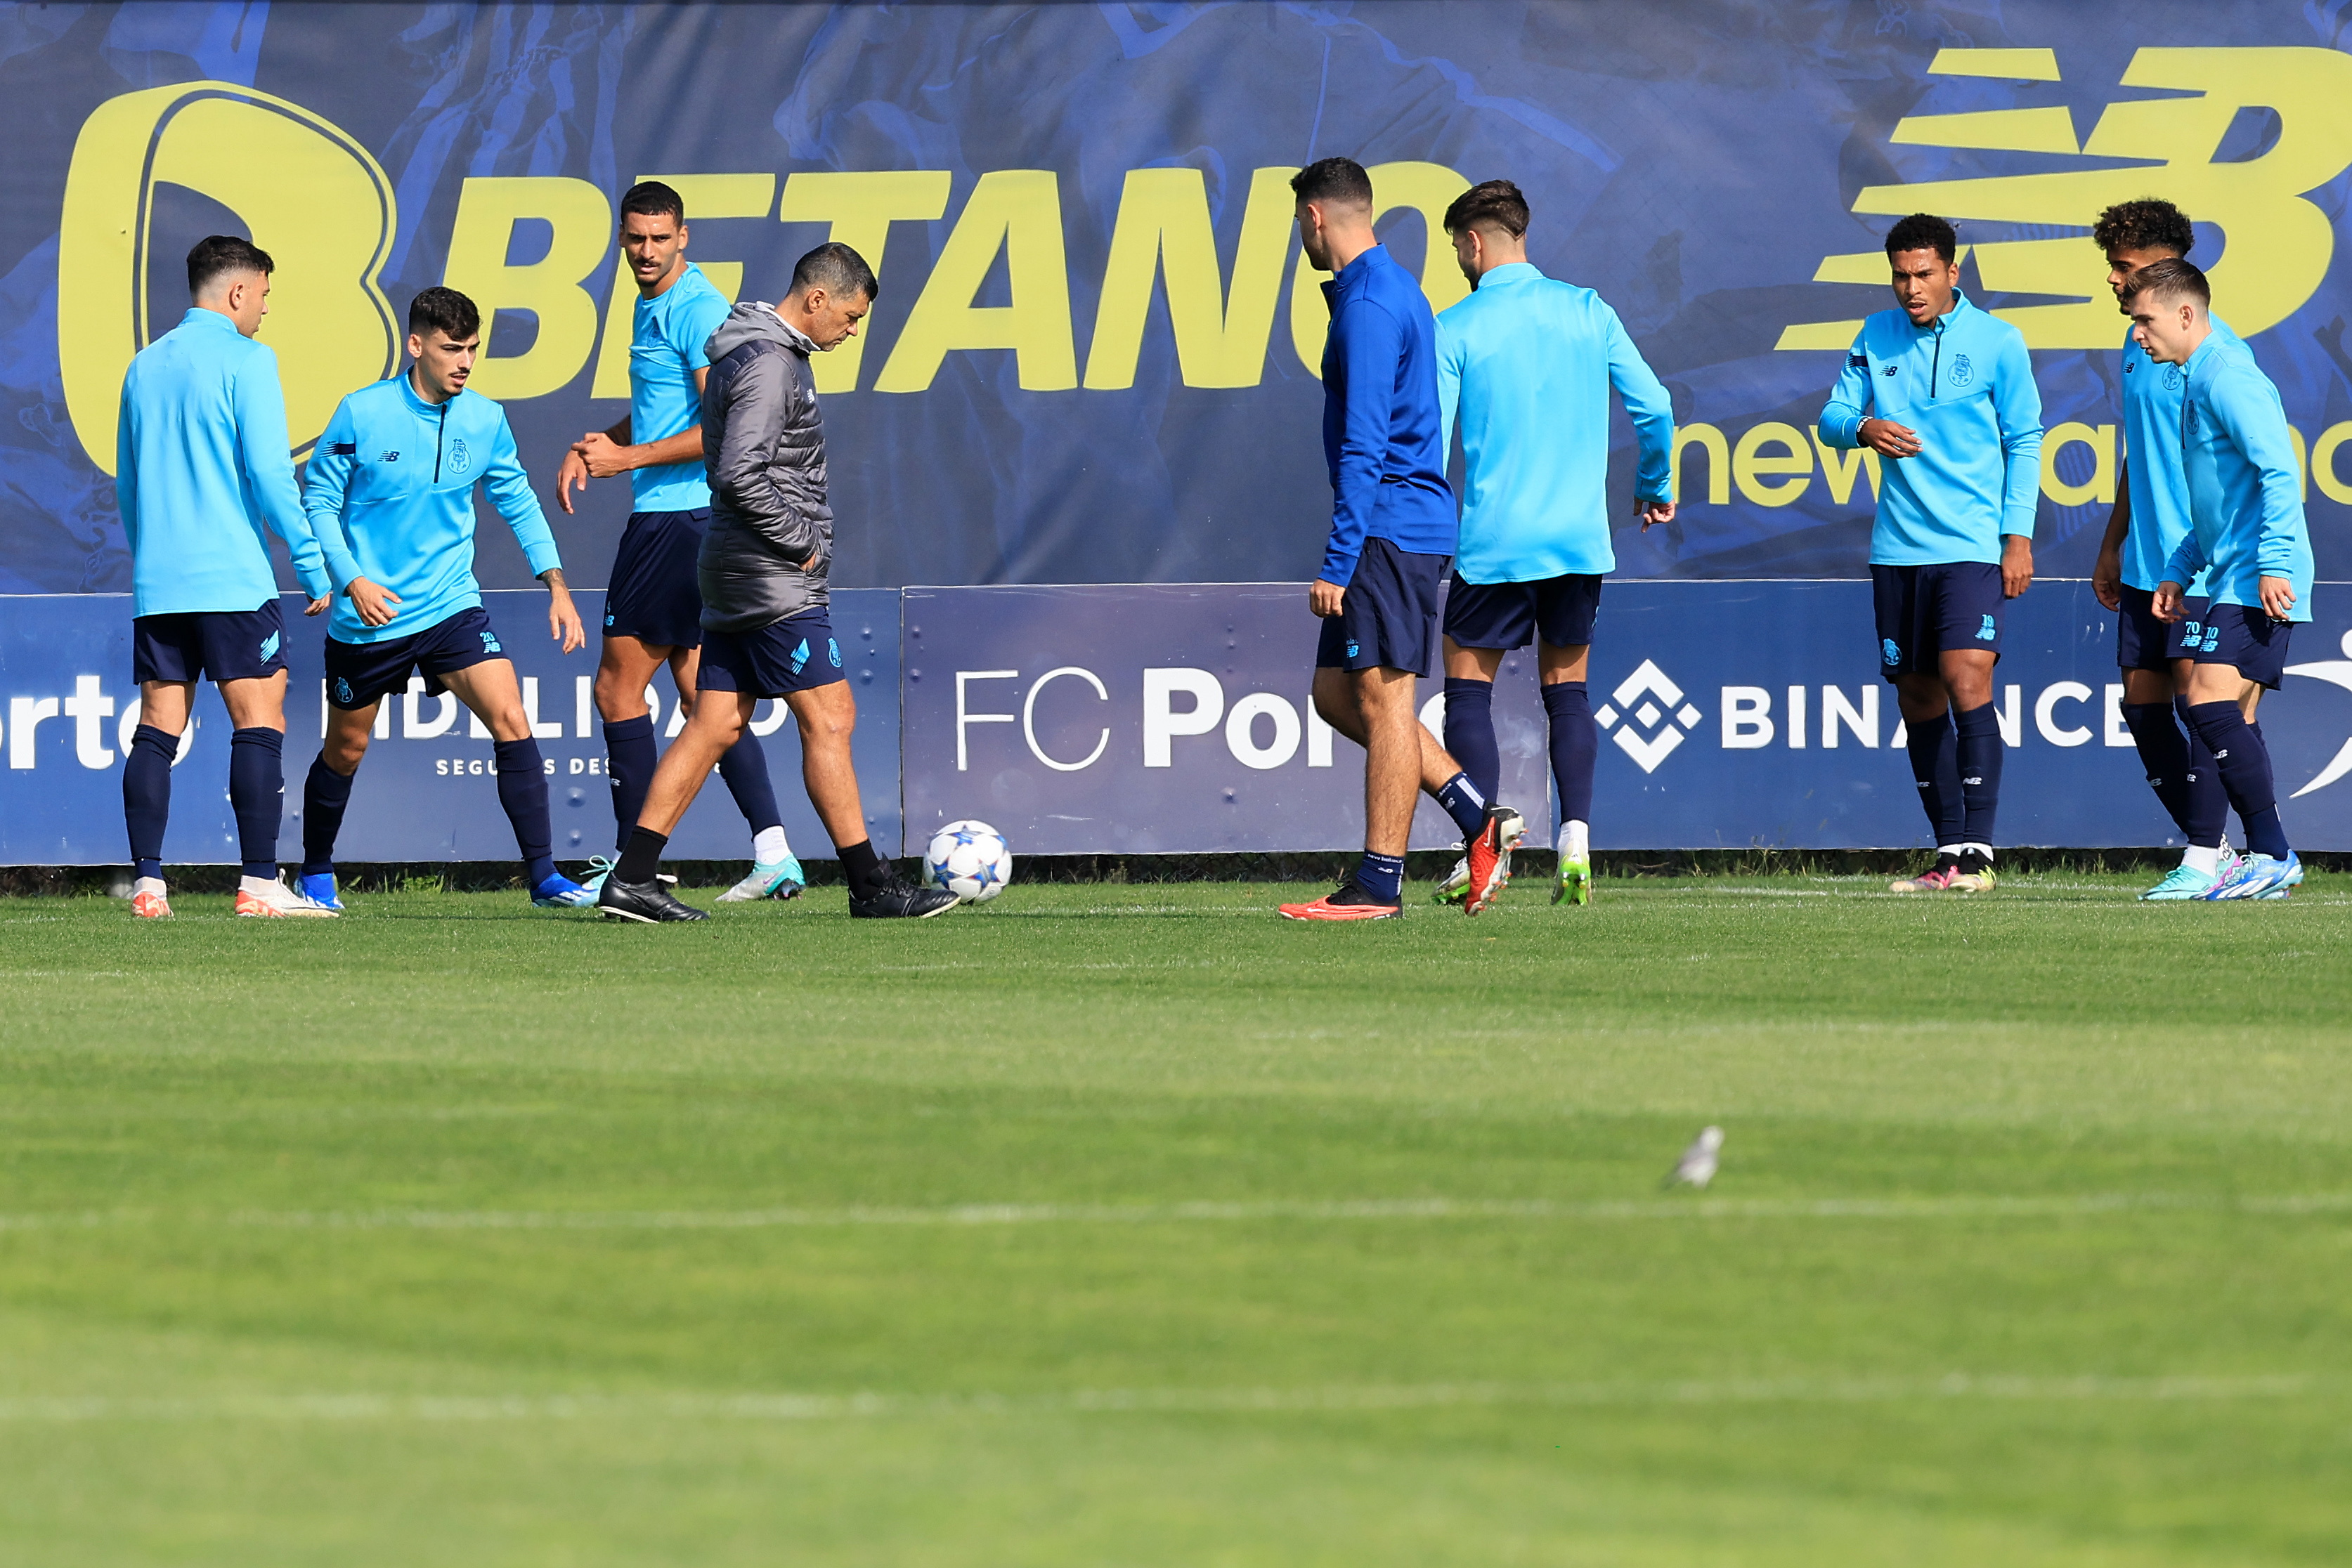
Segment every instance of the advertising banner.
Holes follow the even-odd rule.
[[[127,864],[121,785],[122,759],[138,722],[128,595],[0,598],[0,864]],[[514,835],[498,803],[491,736],[452,695],[425,696],[422,678],[413,677],[406,695],[383,702],[337,844],[346,862],[511,860]],[[616,833],[604,744],[592,697],[595,644],[565,657],[549,636],[544,591],[487,591],[484,603],[518,674],[548,772],[556,856],[568,862],[612,852]],[[893,849],[898,842],[898,594],[872,590],[835,591],[831,613],[859,708],[853,750],[875,842]],[[229,723],[215,689],[204,683],[175,768],[166,858],[173,863],[232,863],[239,858],[227,794]],[[323,618],[305,619],[299,594],[282,599],[289,672],[281,860],[301,857],[301,783],[324,734]],[[797,730],[780,703],[761,703],[751,726],[766,748],[787,833],[800,852],[830,857],[832,847],[801,789]],[[714,776],[671,838],[674,859],[749,860],[749,831],[722,783]],[[669,674],[661,674],[648,696],[658,734],[674,737],[683,722]],[[602,619],[603,593],[583,592],[574,601],[591,628]]]
[[[2352,288],[2334,256],[2352,167],[2352,65],[2343,4],[2239,0],[1356,0],[1355,4],[431,5],[189,2],[0,5],[0,88],[10,106],[0,308],[0,592],[121,591],[130,572],[112,489],[116,396],[129,358],[181,318],[186,248],[207,232],[247,234],[278,259],[269,319],[299,455],[343,394],[395,368],[406,301],[428,284],[461,287],[487,309],[489,353],[475,389],[504,402],[543,495],[568,442],[625,415],[633,289],[614,250],[616,200],[641,175],[667,179],[688,203],[691,259],[727,294],[773,300],[797,256],[828,237],[855,245],[879,271],[880,297],[862,335],[821,360],[843,585],[1288,580],[1311,572],[1329,516],[1317,378],[1326,306],[1291,227],[1290,172],[1335,153],[1371,169],[1384,239],[1440,308],[1468,290],[1434,224],[1472,181],[1508,176],[1528,193],[1533,261],[1600,291],[1674,394],[1682,519],[1643,537],[1631,527],[1629,431],[1615,434],[1619,568],[1633,578],[1832,578],[1862,575],[1877,460],[1822,448],[1812,424],[1860,319],[1890,304],[1880,240],[1895,215],[1925,208],[1958,222],[1963,287],[2025,333],[2045,405],[2040,570],[2087,577],[2125,459],[2116,411],[2122,329],[2087,225],[2109,203],[2154,194],[2186,208],[2220,308],[2279,387],[2300,442],[2321,574],[2338,575],[2352,500]],[[605,479],[558,528],[575,586],[604,585],[628,503],[625,480]],[[487,536],[485,582],[528,587],[520,553]]]

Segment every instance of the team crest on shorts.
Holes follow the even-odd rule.
[[[334,693],[337,702],[347,706],[352,703],[353,695],[352,690],[346,677],[338,676],[334,684]]]
[[[1951,377],[1954,386],[1969,386],[1973,381],[1973,369],[1969,357],[1964,353],[1956,356],[1951,367]]]
[[[1891,639],[1882,639],[1883,662],[1889,666],[1898,665],[1901,661],[1901,653],[1898,644]]]
[[[828,650],[831,665],[837,669],[842,667],[843,662],[837,639],[828,638]]]

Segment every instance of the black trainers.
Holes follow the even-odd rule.
[[[637,883],[623,883],[615,876],[607,876],[598,894],[597,907],[604,917],[648,924],[703,921],[709,917],[707,912],[678,901],[658,881]]]
[[[940,889],[917,886],[894,874],[862,898],[853,894],[848,904],[852,918],[930,918],[955,907],[959,901],[955,894]]]

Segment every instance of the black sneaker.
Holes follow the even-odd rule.
[[[604,917],[648,924],[703,921],[709,917],[707,912],[680,902],[657,881],[639,883],[622,883],[616,876],[607,876],[599,894],[596,906]]]
[[[931,918],[954,907],[960,902],[956,895],[941,889],[916,886],[894,874],[862,898],[853,894],[848,904],[852,918]]]

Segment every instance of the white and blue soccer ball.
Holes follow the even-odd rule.
[[[1004,837],[986,822],[967,819],[948,824],[936,831],[925,852],[926,881],[969,904],[984,903],[997,896],[1013,877],[1013,854]]]

